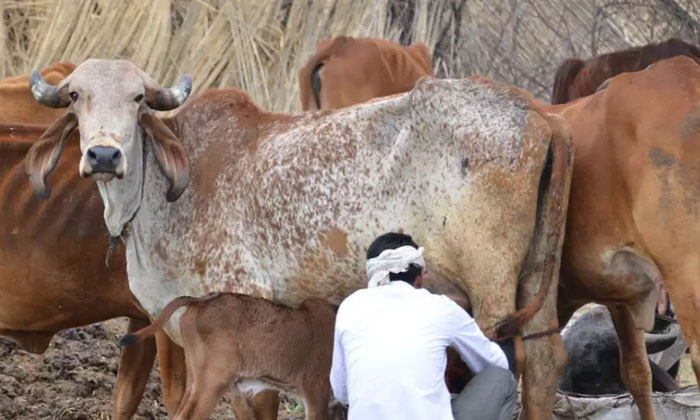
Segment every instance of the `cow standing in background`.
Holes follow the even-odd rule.
[[[332,39],[319,42],[316,54],[299,72],[299,84],[302,110],[335,109],[365,102],[371,99],[409,91],[420,77],[433,75],[432,60],[427,46],[420,42],[405,47],[388,40],[340,36]]]
[[[51,198],[45,202],[32,194],[31,186],[26,180],[24,161],[26,153],[52,122],[66,113],[64,109],[46,107],[37,103],[30,94],[28,75],[0,80],[0,215],[0,310],[0,335],[13,341],[23,350],[33,353],[44,353],[53,335],[59,331],[123,316],[129,317],[129,332],[148,325],[148,318],[128,288],[124,250],[117,249],[105,268],[105,258],[110,236],[103,226],[103,205],[93,184],[76,176],[73,169],[80,159],[80,151],[76,144],[67,145],[63,153],[64,159],[55,169],[56,187]],[[112,419],[131,419],[137,409],[150,374],[156,354],[155,340],[150,339],[122,351],[112,401]],[[173,345],[165,334],[159,334],[159,353],[165,406],[171,410],[176,407],[184,388],[184,360],[181,349]],[[75,66],[69,63],[56,63],[40,73],[56,85],[73,71]]]
[[[551,100],[552,104],[563,104],[578,98],[593,94],[604,81],[621,73],[639,71],[660,60],[677,56],[686,56],[700,62],[700,48],[675,38],[663,42],[606,54],[591,58],[585,61],[578,59],[568,59],[562,63],[556,73]]]
[[[599,93],[565,104],[546,108],[564,117],[571,126],[576,154],[563,252],[559,299],[560,324],[564,324],[579,306],[595,301],[608,308],[620,341],[621,377],[636,402],[643,420],[656,419],[652,403],[652,380],[644,339],[644,331],[652,329],[659,299],[662,313],[667,289],[690,352],[696,380],[700,382],[700,199],[700,66],[687,56],[660,61],[643,71],[625,73],[612,78]]]
[[[0,79],[0,123],[25,124],[48,125],[64,114],[66,110],[42,106],[37,103],[30,94],[29,77],[24,75]],[[41,71],[41,75],[50,84],[57,85],[74,70],[75,65],[71,63],[58,62]]]
[[[508,86],[482,78],[459,80],[422,79],[410,93],[331,113],[288,115],[263,112],[244,93],[233,89],[207,91],[167,120],[158,119],[151,111],[181,106],[192,87],[186,77],[175,88],[163,89],[132,63],[116,60],[87,60],[57,87],[46,85],[36,73],[33,86],[39,100],[46,105],[68,107],[68,111],[27,155],[27,168],[36,193],[49,193],[47,181],[71,130],[79,126],[84,153],[77,171],[96,180],[106,208],[104,220],[112,236],[122,236],[126,244],[130,287],[148,313],[156,316],[170,300],[181,295],[200,296],[213,291],[242,292],[293,305],[313,296],[337,303],[351,292],[365,286],[362,254],[367,244],[382,232],[406,230],[425,243],[430,266],[467,293],[474,309],[474,317],[489,336],[512,336],[522,327],[527,334],[557,328],[555,295],[548,290],[555,283],[566,211],[571,162],[568,131],[564,122],[530,107],[530,99]],[[541,419],[551,414],[558,380],[565,358],[561,336],[554,334],[528,342],[524,395],[528,418]],[[181,342],[176,312],[164,330],[177,342]]]

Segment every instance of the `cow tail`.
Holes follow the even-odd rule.
[[[321,109],[320,97],[321,89],[321,84],[320,71],[330,57],[333,51],[330,47],[316,54],[299,72],[299,82],[300,96],[303,110],[314,110]]]
[[[319,109],[321,109],[320,93],[321,93],[321,84],[320,71],[325,63],[319,63],[314,67],[311,77],[311,86],[316,106]]]
[[[153,321],[150,325],[132,334],[125,334],[120,340],[119,345],[122,346],[134,344],[143,340],[151,337],[161,330],[176,310],[183,306],[188,306],[198,301],[200,299],[187,296],[182,296],[172,300]]]
[[[541,275],[541,282],[538,291],[530,302],[524,307],[509,315],[497,325],[496,337],[503,339],[514,337],[519,334],[522,327],[533,318],[543,305],[554,279],[558,277],[563,243],[573,160],[569,128],[561,117],[545,114],[543,116],[549,123],[552,128],[552,136],[548,150],[545,164],[540,179],[537,198],[535,232],[526,258],[520,273],[519,282],[532,275]]]
[[[584,66],[584,61],[577,59],[566,59],[559,67],[556,74],[552,93],[551,104],[563,104],[569,102],[572,98],[569,97],[569,89],[573,84],[576,77]]]

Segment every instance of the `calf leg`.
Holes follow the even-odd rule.
[[[317,385],[313,390],[305,392],[305,402],[306,420],[329,420],[330,389],[323,389]]]
[[[260,391],[251,398],[248,398],[247,402],[253,410],[254,416],[256,420],[277,420],[279,405],[279,391],[271,389]]]
[[[116,382],[112,397],[112,420],[127,420],[132,418],[136,411],[140,402],[151,371],[156,354],[156,347],[155,340],[151,338],[122,348]],[[148,321],[135,319],[130,319],[127,332],[131,333],[141,329],[148,325]]]
[[[237,387],[238,386],[233,386],[233,389],[231,393],[231,400],[232,410],[234,414],[236,420],[256,420],[257,418],[252,405],[243,395]],[[272,419],[276,420],[277,413],[275,413],[275,417]]]
[[[644,331],[636,327],[634,318],[627,307],[610,305],[609,310],[620,341],[620,366],[622,379],[627,389],[633,397],[637,405],[642,420],[656,420],[652,400],[652,379],[644,339]]]
[[[156,342],[159,367],[162,384],[164,406],[169,416],[173,416],[178,409],[185,393],[186,375],[184,350],[176,344],[162,331],[156,334]]]
[[[208,419],[223,395],[232,383],[230,369],[217,363],[212,363],[206,354],[199,360],[191,360],[197,358],[196,352],[188,353],[186,361],[188,382],[185,395],[175,416],[174,420],[201,420]],[[236,388],[233,392],[234,400],[241,398]],[[241,418],[236,413],[237,419]]]
[[[194,402],[189,420],[207,420],[222,397],[230,387],[230,383],[227,379],[215,378],[211,378],[200,384],[200,387],[193,390],[192,397]],[[215,376],[217,372],[209,372],[209,375]]]

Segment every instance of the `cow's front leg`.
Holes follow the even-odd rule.
[[[186,383],[186,370],[184,350],[170,339],[164,331],[161,331],[156,334],[157,352],[162,383],[163,397],[163,402],[167,413],[171,417],[177,412],[184,395]]]
[[[656,420],[652,401],[652,377],[644,340],[644,331],[636,326],[633,318],[627,307],[623,305],[617,306],[609,305],[609,310],[620,341],[620,367],[622,379],[627,389],[634,398],[642,420]]]
[[[115,387],[112,396],[112,419],[119,420],[130,420],[137,410],[154,363],[156,352],[156,342],[151,338],[122,348]],[[146,320],[130,319],[127,332],[132,333],[145,327],[150,323]]]

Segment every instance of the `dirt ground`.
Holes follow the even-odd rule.
[[[115,382],[120,350],[117,344],[119,337],[126,331],[127,319],[116,319],[107,322],[61,332],[55,336],[48,350],[43,355],[33,355],[18,349],[15,344],[0,338],[0,420],[55,420],[101,420],[110,418],[111,394]],[[156,366],[153,370],[135,420],[167,419],[166,413],[162,403],[160,384]],[[285,399],[281,405],[280,419],[303,419],[303,405]],[[211,419],[215,420],[232,419],[233,415],[225,398],[219,405]]]
[[[31,419],[93,420],[110,419],[111,392],[115,381],[119,355],[118,338],[126,331],[126,319],[119,319],[61,332],[55,337],[46,353],[42,355],[33,355],[20,350],[8,341],[0,339],[0,420]],[[166,419],[166,414],[161,399],[160,381],[155,367],[135,419],[139,420],[156,419]],[[286,399],[281,404],[280,419],[303,419],[303,405]],[[688,357],[683,362],[679,380],[681,386],[695,383]],[[212,420],[233,419],[227,400],[223,400],[212,417]]]

